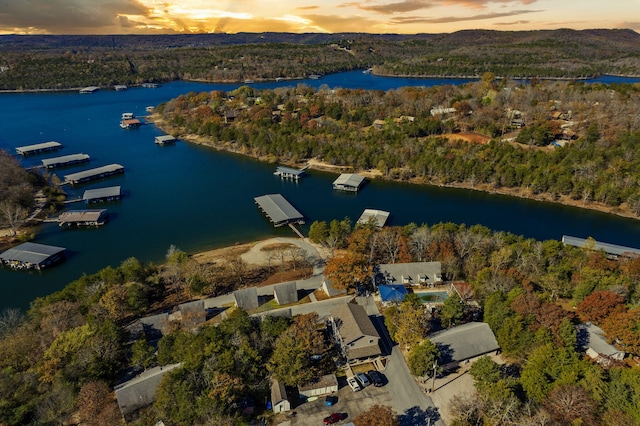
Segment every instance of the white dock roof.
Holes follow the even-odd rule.
[[[303,215],[299,212],[280,194],[270,194],[254,198],[255,201],[260,207],[271,221],[277,226],[290,222],[294,222],[303,220]]]
[[[90,156],[86,154],[80,153],[78,154],[74,154],[52,158],[44,159],[42,161],[43,166],[47,167],[51,167],[59,164],[62,165],[68,163],[75,162],[88,161],[90,158]]]
[[[348,187],[359,188],[365,179],[364,177],[356,174],[341,174],[333,183],[334,186],[341,186]]]
[[[562,242],[567,245],[595,250],[602,250],[609,254],[615,255],[634,256],[640,255],[640,249],[612,244],[604,242],[600,242],[592,239],[586,239],[564,235],[562,236]]]
[[[119,164],[112,164],[108,165],[75,173],[64,176],[66,182],[73,182],[85,179],[93,176],[98,175],[105,173],[112,173],[125,168]]]
[[[64,251],[65,249],[61,247],[40,244],[27,242],[12,248],[0,254],[0,259],[8,261],[16,261],[34,264],[39,264],[52,256]]]
[[[86,190],[83,194],[83,200],[89,200],[103,198],[113,197],[121,195],[121,186],[111,186],[113,187],[108,187],[92,189]]]
[[[390,215],[390,212],[380,210],[370,209],[365,209],[360,218],[358,219],[357,223],[363,224],[367,224],[371,220],[373,220],[377,227],[384,227]]]
[[[59,142],[51,141],[50,142],[46,142],[27,146],[17,147],[16,150],[18,154],[23,154],[27,153],[41,150],[54,149],[61,148],[62,146]]]

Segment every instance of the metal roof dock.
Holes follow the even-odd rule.
[[[299,212],[280,194],[270,194],[253,198],[259,207],[265,214],[275,227],[277,227],[293,223],[304,224],[304,216]]]
[[[176,142],[176,138],[174,136],[168,135],[164,135],[160,136],[156,136],[154,140],[156,144],[161,145],[173,144]]]
[[[89,86],[79,90],[79,93],[83,94],[92,93],[98,91],[100,88],[97,86]]]
[[[112,187],[108,187],[92,189],[86,190],[83,194],[82,198],[86,203],[90,203],[105,202],[119,200],[121,197],[121,186],[114,186]]]
[[[562,242],[566,245],[593,250],[603,250],[608,254],[613,256],[636,257],[640,257],[640,249],[622,246],[598,241],[592,238],[585,239],[571,236],[563,235]]]
[[[62,213],[58,218],[59,227],[86,226],[100,226],[105,224],[107,219],[107,209],[96,209],[94,210],[70,210]]]
[[[357,192],[365,181],[365,177],[355,174],[341,174],[333,183],[333,189],[353,192]]]
[[[52,158],[45,159],[41,160],[44,167],[49,169],[58,167],[62,167],[71,165],[90,161],[90,156],[86,154],[80,153],[78,154],[74,154]]]
[[[363,224],[368,224],[371,220],[377,227],[381,228],[385,225],[390,215],[390,212],[380,210],[370,209],[365,209],[361,216],[356,223]]]
[[[63,176],[66,180],[63,182],[71,184],[76,184],[92,180],[98,179],[117,174],[121,174],[124,173],[124,167],[119,164],[112,164],[104,166],[79,172]]]
[[[0,262],[9,267],[15,269],[35,269],[39,270],[52,265],[63,260],[65,248],[34,243],[27,242],[12,248],[0,254]]]
[[[279,176],[282,178],[289,178],[298,180],[300,178],[304,176],[307,167],[300,169],[296,169],[282,166],[278,166],[273,175]]]
[[[26,156],[26,155],[42,153],[43,152],[56,150],[62,148],[62,144],[54,141],[49,141],[51,142],[47,142],[31,145],[19,147],[16,147],[16,152],[21,155]]]

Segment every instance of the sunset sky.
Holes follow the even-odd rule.
[[[242,32],[358,32],[381,33],[438,33],[469,29],[519,30],[569,28],[577,29],[594,28],[627,28],[640,31],[640,0],[360,0],[70,0],[0,0],[0,34],[109,34]]]

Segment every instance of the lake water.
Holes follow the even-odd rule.
[[[565,234],[596,239],[622,245],[637,246],[640,239],[640,221],[557,205],[471,191],[376,181],[370,182],[356,195],[332,191],[331,183],[338,175],[310,170],[306,178],[296,183],[273,176],[274,165],[182,142],[163,148],[154,144],[154,137],[163,133],[150,124],[135,130],[123,130],[118,125],[122,112],[131,112],[143,117],[146,106],[155,105],[189,91],[232,90],[238,85],[173,82],[155,89],[133,88],[123,91],[102,90],[92,94],[50,93],[0,94],[0,148],[15,153],[15,147],[54,140],[64,144],[61,151],[21,159],[24,166],[40,165],[40,159],[83,152],[91,156],[91,163],[54,171],[58,176],[112,163],[123,164],[125,175],[66,189],[70,198],[80,197],[85,189],[121,185],[125,196],[121,202],[108,205],[111,220],[100,229],[61,230],[55,223],[44,224],[34,242],[67,248],[67,261],[44,272],[23,272],[0,268],[0,310],[9,307],[27,308],[31,300],[58,290],[84,273],[91,274],[108,265],[115,266],[132,255],[144,261],[161,261],[171,244],[189,252],[277,236],[295,236],[289,228],[274,229],[254,204],[253,197],[279,192],[307,218],[306,232],[311,221],[350,217],[354,223],[366,207],[391,211],[389,225],[403,225],[410,222],[431,224],[443,221],[471,224],[480,223],[490,228],[542,239],[559,239]],[[355,71],[326,76],[318,80],[253,84],[257,88],[288,86],[302,83],[317,87],[321,86],[386,90],[408,85],[423,86],[462,83],[460,79],[424,79],[386,78]],[[68,208],[84,208],[84,204],[76,203]]]

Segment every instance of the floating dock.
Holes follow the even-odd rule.
[[[58,142],[52,141],[31,145],[19,147],[16,148],[16,152],[21,155],[25,156],[29,155],[38,154],[44,152],[52,151],[57,150],[62,148],[62,144]]]
[[[106,209],[97,209],[93,210],[70,210],[62,213],[58,218],[58,222],[60,227],[103,226],[106,223],[108,216]]]
[[[160,85],[156,83],[143,83],[142,82],[141,87],[146,88],[158,88]]]
[[[134,119],[124,119],[120,121],[120,127],[124,129],[131,129],[140,127],[142,124],[139,119],[138,119],[132,118]]]
[[[110,176],[124,173],[124,167],[119,164],[111,164],[108,165],[80,172],[67,175],[63,176],[65,177],[64,183],[73,185]]]
[[[364,211],[358,220],[357,223],[365,225],[372,222],[378,227],[381,228],[385,225],[390,215],[390,212],[380,210],[370,209],[365,209]]]
[[[164,145],[175,144],[176,140],[176,138],[170,135],[165,135],[161,136],[157,136],[154,138],[154,142],[159,145]]]
[[[59,167],[63,167],[86,162],[90,162],[90,156],[86,154],[81,153],[69,155],[46,159],[41,160],[44,167],[50,169]]]
[[[353,192],[357,192],[361,187],[365,181],[365,177],[355,174],[341,174],[333,183],[333,189],[338,190]]]
[[[280,194],[270,194],[254,198],[255,202],[273,224],[276,227],[278,227],[290,224],[304,224],[304,216],[299,212]]]
[[[273,175],[279,176],[282,178],[288,178],[297,180],[305,175],[305,172],[308,167],[305,167],[301,169],[296,169],[282,166],[278,166]]]
[[[114,186],[112,187],[108,187],[86,190],[83,195],[82,199],[87,204],[103,202],[116,201],[121,199],[121,186]]]
[[[60,262],[65,258],[64,254],[65,248],[28,242],[12,248],[0,254],[0,262],[9,267],[15,269],[25,269],[23,270],[33,269],[40,270]]]
[[[101,89],[97,86],[89,86],[79,90],[79,93],[84,94],[93,93]]]
[[[127,90],[127,86],[125,85],[114,85],[114,90],[118,91],[122,91]]]

